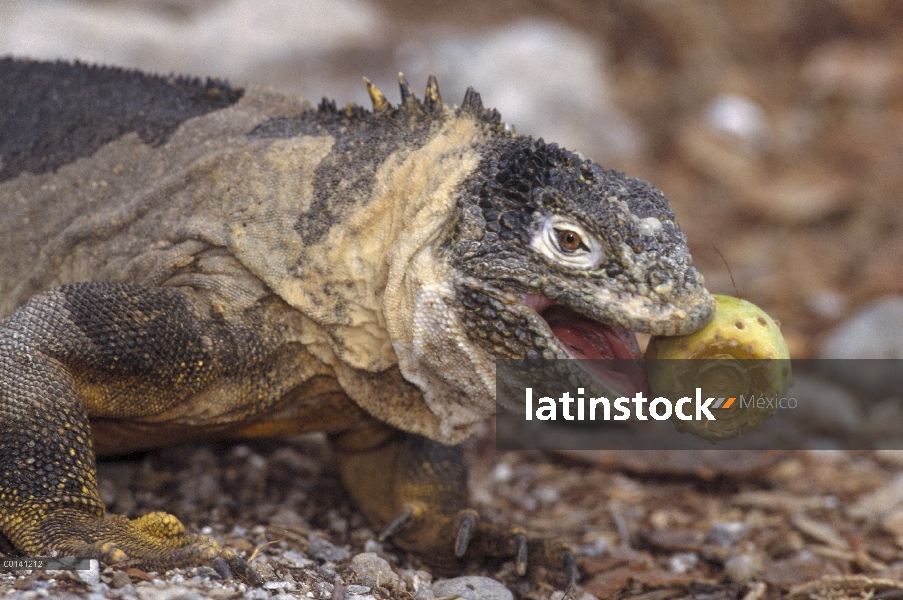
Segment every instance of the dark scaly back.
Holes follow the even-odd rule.
[[[291,138],[301,135],[330,136],[336,141],[333,149],[317,168],[313,187],[315,196],[309,209],[300,215],[295,225],[295,231],[302,235],[306,244],[318,244],[334,224],[342,219],[351,205],[368,200],[378,170],[391,153],[402,149],[407,153],[414,152],[430,141],[432,135],[446,119],[465,113],[477,118],[489,129],[502,130],[499,112],[483,108],[479,94],[469,87],[458,113],[444,110],[436,79],[430,76],[423,101],[417,97],[401,73],[399,83],[401,102],[393,107],[381,91],[369,81],[365,81],[373,102],[372,112],[353,103],[340,110],[335,102],[324,98],[317,108],[292,117],[273,118],[262,123],[247,135],[253,138]]]
[[[75,63],[22,60],[6,57],[0,59],[0,182],[12,179],[24,172],[39,174],[53,171],[80,158],[90,156],[105,144],[130,132],[136,132],[144,142],[155,146],[164,143],[180,124],[191,118],[227,107],[240,99],[244,91],[219,80],[149,75],[137,71]]]

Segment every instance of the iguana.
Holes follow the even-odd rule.
[[[457,444],[494,409],[496,358],[634,357],[639,353],[633,331],[676,336],[705,325],[714,307],[665,196],[651,184],[599,166],[544,140],[517,135],[469,88],[459,108],[444,104],[433,76],[421,101],[400,76],[401,103],[395,107],[368,81],[372,110],[325,101],[315,109],[299,98],[265,89],[238,89],[223,81],[155,76],[116,68],[4,58],[0,62],[0,532],[7,545],[28,556],[58,552],[115,563],[132,558],[156,569],[206,563],[253,580],[255,572],[234,552],[184,528],[174,516],[158,512],[134,519],[107,514],[96,489],[95,454],[116,454],[193,439],[248,438],[318,431],[329,433],[346,489],[371,523],[396,544],[442,566],[487,555],[513,558],[521,575],[533,561],[575,571],[566,545],[528,537],[521,528],[484,523],[468,506],[465,471]]]

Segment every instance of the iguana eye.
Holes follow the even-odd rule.
[[[556,230],[557,232],[559,244],[564,251],[569,252],[573,252],[579,249],[583,244],[580,235],[574,231],[570,230]]]
[[[531,241],[531,246],[546,257],[564,266],[574,268],[595,268],[604,260],[605,256],[602,244],[574,219],[561,215],[545,215],[541,219]]]

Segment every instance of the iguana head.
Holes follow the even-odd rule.
[[[496,359],[640,358],[635,331],[667,336],[689,333],[703,327],[713,315],[714,302],[694,266],[675,216],[663,194],[648,183],[599,166],[553,144],[518,135],[503,124],[497,111],[484,109],[478,94],[469,88],[460,107],[442,106],[435,79],[431,77],[423,103],[416,99],[404,79],[400,81],[402,104],[391,108],[380,91],[369,85],[375,114],[392,120],[394,132],[429,132],[396,170],[397,184],[382,183],[377,189],[394,191],[393,206],[415,207],[399,232],[388,255],[388,276],[382,311],[402,375],[419,388],[436,428],[411,425],[414,408],[408,408],[398,426],[451,443],[496,408]],[[630,383],[645,386],[644,376],[631,369]],[[613,380],[590,366],[596,381],[614,384]]]
[[[458,201],[459,219],[451,236],[449,258],[457,274],[456,290],[460,301],[461,318],[471,339],[497,358],[640,358],[634,331],[666,336],[686,334],[701,328],[713,315],[714,302],[692,262],[685,238],[663,193],[648,183],[601,167],[553,144],[521,136],[500,136],[483,148],[481,164],[463,187]]]

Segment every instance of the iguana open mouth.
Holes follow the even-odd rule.
[[[635,334],[631,331],[612,325],[596,321],[563,305],[537,294],[527,294],[524,302],[545,321],[561,347],[574,359],[594,360],[584,367],[594,378],[625,394],[633,395],[640,391],[647,392],[647,386],[645,373],[638,362],[642,357]]]

